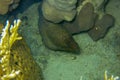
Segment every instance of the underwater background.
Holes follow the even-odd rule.
[[[63,46],[62,50],[60,50],[59,49],[59,43],[62,43],[61,34],[57,34],[56,36],[54,32],[48,33],[50,35],[54,35],[52,40],[55,41],[58,39],[58,45],[56,42],[55,48],[52,49],[48,47],[49,46],[53,46],[53,44],[46,43],[47,39],[46,41],[47,38],[43,39],[46,35],[45,36],[43,31],[43,35],[38,31],[44,30],[44,27],[52,25],[43,21],[42,22],[41,16],[42,12],[37,9],[41,9],[42,1],[40,0],[21,0],[18,7],[12,11],[0,16],[0,25],[1,23],[5,24],[6,20],[10,20],[11,22],[15,19],[21,19],[21,24],[18,31],[19,33],[25,40],[30,49],[32,55],[35,60],[42,70],[44,80],[103,80],[104,78],[104,72],[107,71],[109,76],[113,75],[116,76],[120,76],[120,0],[102,0],[100,1],[108,1],[105,5],[104,11],[100,10],[106,13],[104,14],[109,14],[113,16],[115,21],[113,26],[106,30],[108,31],[104,33],[105,28],[104,30],[100,30],[100,32],[103,32],[102,35],[106,35],[98,40],[90,37],[89,30],[78,31],[74,34],[72,34],[72,37],[80,48],[80,51],[74,52],[74,50],[67,51],[65,50],[70,50],[69,49]],[[59,24],[61,28],[61,23],[64,27],[64,22],[60,23],[52,23],[55,24]],[[89,0],[92,2],[90,3],[94,3],[94,0]],[[99,0],[95,0],[96,2],[100,3]],[[84,18],[88,20],[88,17],[82,17]],[[42,26],[41,30],[38,29]],[[60,44],[60,49],[61,49],[62,44],[61,46]],[[35,74],[31,72],[30,74]],[[58,51],[56,48],[57,45]],[[56,30],[58,29],[54,29],[52,30]],[[96,34],[98,33],[94,33],[92,34]],[[45,44],[47,44],[46,48]],[[85,0],[80,0],[83,1]],[[101,14],[103,13],[98,13]],[[43,24],[45,23],[46,25]],[[68,44],[70,43],[69,41]]]

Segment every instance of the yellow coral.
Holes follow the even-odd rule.
[[[113,75],[109,78],[108,79],[107,72],[108,71],[105,71],[104,76],[104,80],[118,80],[120,78],[118,76],[114,77]]]
[[[0,80],[12,80],[10,79],[19,80],[42,80],[41,77],[41,70],[39,66],[37,65],[32,56],[30,53],[30,51],[25,42],[22,38],[23,37],[19,37],[17,31],[19,26],[21,22],[19,19],[14,21],[14,25],[9,26],[11,25],[10,24],[8,20],[7,23],[4,29],[3,30],[2,37],[0,43]],[[33,73],[35,74],[32,74]]]
[[[10,51],[11,47],[16,40],[20,40],[21,38],[22,37],[18,37],[18,35],[17,31],[21,21],[20,20],[16,20],[15,22],[14,20],[14,26],[11,26],[10,33],[9,32],[10,24],[7,20],[7,23],[4,29],[3,28],[2,37],[0,43],[0,51],[1,61],[1,65],[5,74],[6,75],[4,75],[0,78],[3,80],[14,78],[18,73],[19,75],[20,70],[16,71],[15,70],[11,70],[10,65],[10,60],[9,62],[10,58]]]

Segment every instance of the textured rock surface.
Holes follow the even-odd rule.
[[[58,23],[64,20],[69,21],[70,21],[75,17],[76,13],[76,8],[75,3],[76,5],[77,0],[69,0],[71,1],[63,0],[44,0],[42,6],[42,10],[43,14],[46,19],[55,23]]]
[[[97,20],[95,23],[94,28],[92,28],[92,29],[88,31],[88,33],[93,40],[96,41],[100,39],[101,38],[103,38],[108,31],[109,28],[113,26],[114,22],[114,20],[113,16],[109,15],[110,14],[105,14],[102,18]]]
[[[79,12],[84,5],[89,2],[90,3],[94,6],[95,13],[96,11],[97,13],[102,14],[100,13],[104,11],[106,6],[109,1],[110,0],[99,0],[101,1],[97,0],[78,0],[78,4],[77,11]]]
[[[77,17],[78,26],[79,26],[81,31],[85,31],[88,30],[93,27],[95,19],[94,7],[93,6],[91,3],[86,3],[82,8]]]
[[[77,2],[77,0],[46,0],[49,4],[60,10],[65,11],[70,11],[76,8],[76,5],[75,5]]]
[[[108,3],[106,2],[110,0],[87,0],[89,1],[94,5],[95,9],[96,10],[100,10],[104,8],[105,4],[106,3]]]
[[[5,14],[9,11],[11,11],[17,7],[20,0],[0,0],[0,14],[3,14],[1,15]]]

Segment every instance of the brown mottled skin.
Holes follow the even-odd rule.
[[[56,24],[48,21],[44,19],[44,18],[41,13],[41,9],[38,10],[40,11],[39,14],[40,12],[39,16],[40,16],[38,24],[40,33],[42,37],[43,42],[45,45],[47,47],[53,50],[66,51],[68,52],[79,53],[80,50],[78,45],[75,41],[70,33],[64,28],[59,24]]]

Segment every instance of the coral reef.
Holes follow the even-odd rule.
[[[38,25],[37,27],[38,19],[38,13],[36,9],[37,6],[38,8],[38,4],[35,4],[33,5],[23,13],[21,13],[20,18],[21,16],[24,18],[24,22],[20,28],[21,33],[24,37],[29,45],[34,56],[41,66],[41,62],[45,63],[44,68],[44,76],[45,80],[79,80],[80,76],[83,76],[83,80],[95,80],[102,79],[104,80],[103,74],[106,69],[110,71],[110,73],[108,73],[108,79],[111,73],[120,76],[119,73],[119,63],[120,61],[117,61],[116,54],[114,51],[114,49],[112,45],[111,47],[111,43],[115,43],[113,38],[116,38],[111,36],[114,36],[114,32],[119,32],[119,25],[116,26],[111,29],[108,34],[104,39],[97,42],[92,41],[89,36],[85,33],[79,34],[74,36],[74,38],[76,41],[80,46],[82,50],[80,51],[82,52],[81,55],[68,54],[65,52],[57,51],[53,51],[46,48],[45,47],[41,40],[41,37],[38,32]],[[118,8],[116,12],[112,11],[115,9],[112,9],[111,12],[114,12],[116,15],[118,10]],[[107,43],[108,41],[112,41],[108,43]],[[43,58],[41,61],[41,57]],[[112,0],[115,2],[117,1]],[[112,6],[116,7],[113,5],[112,5]],[[113,14],[111,15],[115,16]],[[74,25],[73,29],[75,27]],[[111,14],[110,12],[109,14]],[[117,18],[119,18],[118,16]],[[45,27],[47,27],[46,25]],[[118,35],[117,37],[119,37]],[[105,41],[107,42],[104,42]]]
[[[32,56],[30,53],[30,51],[25,42],[22,38],[23,37],[19,37],[19,33],[18,35],[17,31],[20,25],[21,21],[19,20],[15,20],[13,25],[10,26],[10,24],[7,20],[7,23],[4,29],[3,28],[2,37],[0,43],[0,80],[12,80],[10,79],[15,80],[42,80],[41,75],[41,70],[39,66],[37,65]]]
[[[57,23],[58,23],[64,20],[69,21],[73,20],[74,16],[75,18],[76,12],[76,5],[75,5],[77,1],[78,0],[68,0],[70,1],[66,0],[44,0],[42,5],[42,9],[43,15],[45,18],[46,19],[52,22]]]
[[[9,11],[11,11],[16,8],[19,4],[20,0],[0,0],[0,14],[3,15],[7,13]]]

